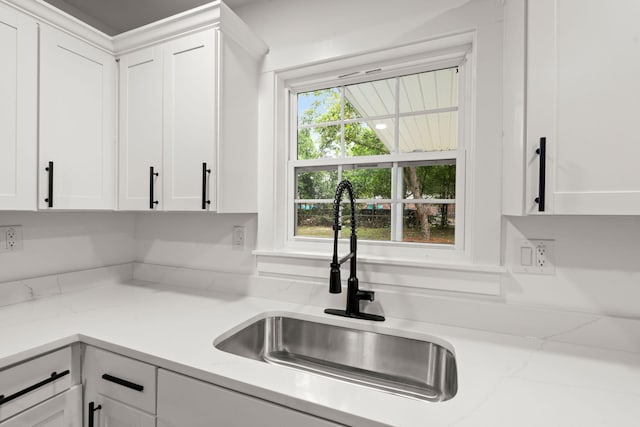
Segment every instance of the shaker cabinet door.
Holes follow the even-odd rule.
[[[162,189],[163,176],[162,153],[162,109],[163,95],[162,72],[163,74],[161,47],[155,46],[121,56],[119,63],[120,75],[119,170],[119,210],[144,210],[161,209],[163,204]],[[154,180],[153,193],[151,195],[151,180]],[[151,175],[151,167],[155,168],[153,172],[159,175]]]
[[[214,29],[210,29],[170,41],[163,45],[164,68],[164,210],[216,210],[216,177],[217,143],[217,114],[216,33]]]
[[[539,210],[534,200],[539,194],[540,156],[536,152],[543,137],[546,142],[546,196],[545,211],[558,214],[640,214],[640,176],[637,171],[640,157],[640,135],[636,129],[640,114],[640,58],[638,20],[640,4],[637,0],[536,0],[528,2],[527,119],[527,162],[530,169],[526,210],[531,213]]]
[[[0,427],[82,427],[82,388],[78,385],[61,394],[58,395],[4,422],[0,423]]]
[[[37,23],[25,15],[0,3],[0,51],[2,55],[0,66],[0,210],[36,210],[37,177],[36,173],[37,145]]]
[[[40,36],[40,113],[39,206],[43,209],[115,209],[115,146],[116,138],[115,115],[115,59],[111,54],[60,31],[45,25],[41,25]]]

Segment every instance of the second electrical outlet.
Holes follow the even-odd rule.
[[[22,226],[18,225],[12,226],[0,226],[0,252],[10,252],[19,251],[23,249],[22,235]]]

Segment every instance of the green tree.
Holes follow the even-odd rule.
[[[300,124],[314,126],[300,129],[298,133],[298,159],[308,159],[331,157],[339,155],[342,136],[340,125],[323,125],[323,123],[340,121],[342,117],[340,93],[335,88],[307,93],[300,96],[312,96],[314,100],[299,119]],[[455,198],[455,165],[435,165],[431,166],[405,166],[403,178],[405,191],[404,197],[416,199],[434,198],[447,199]],[[362,199],[391,198],[391,176],[389,168],[364,168],[343,171],[343,177],[353,183],[357,197]],[[368,156],[389,154],[389,150],[373,129],[366,124],[366,120],[344,124],[345,156]],[[298,174],[298,189],[300,198],[325,198],[317,195],[331,193],[337,183],[332,178],[331,173],[325,171],[324,175],[315,172]],[[428,205],[416,203],[416,218],[424,239],[429,240],[431,236]],[[360,119],[361,115],[351,103],[345,100],[344,105],[344,119]],[[448,204],[440,204],[440,227],[447,227]]]

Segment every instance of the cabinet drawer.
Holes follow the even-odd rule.
[[[72,366],[71,348],[67,347],[0,371],[0,395],[4,395],[4,403],[0,403],[0,421],[8,418],[70,388],[72,384],[72,376],[71,372]]]
[[[113,399],[143,410],[155,415],[156,405],[156,367],[151,365],[90,346],[86,347],[83,369],[83,376],[86,384],[91,384],[96,393]]]

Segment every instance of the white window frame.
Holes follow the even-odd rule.
[[[456,159],[456,218],[455,241],[453,245],[391,241],[376,241],[358,240],[359,258],[364,260],[368,257],[379,259],[418,261],[427,259],[447,262],[454,261],[463,262],[470,257],[467,243],[470,238],[467,232],[467,183],[470,176],[466,160],[473,142],[470,117],[473,106],[473,92],[471,84],[471,73],[467,71],[472,65],[469,44],[463,44],[449,49],[443,57],[440,52],[432,56],[426,55],[420,58],[396,58],[383,66],[376,63],[360,65],[356,68],[342,69],[338,67],[331,73],[324,72],[320,76],[312,74],[284,81],[286,125],[285,137],[286,163],[285,181],[286,185],[286,205],[283,244],[285,250],[302,253],[329,253],[332,239],[294,236],[295,206],[295,168],[306,166],[329,166],[343,164],[391,163],[396,167],[398,163],[429,160]],[[362,156],[350,158],[329,158],[309,160],[297,160],[297,94],[322,88],[342,86],[453,67],[457,67],[459,71],[458,82],[458,149],[449,151],[416,153],[401,153],[379,156]],[[347,77],[338,77],[351,73],[355,74]],[[340,247],[345,246],[346,242],[340,241]]]
[[[450,61],[452,65],[443,66],[441,62],[403,68],[401,60],[392,71],[384,73],[380,71],[360,73],[354,77],[338,77],[322,82],[315,82],[313,87],[303,84],[288,88],[290,129],[288,133],[287,198],[287,241],[290,247],[296,245],[309,249],[328,238],[321,238],[295,235],[295,203],[332,203],[334,199],[318,199],[310,200],[296,199],[295,176],[296,168],[325,166],[338,168],[338,181],[341,180],[340,169],[344,165],[391,164],[392,190],[392,198],[379,200],[373,199],[357,199],[355,203],[390,203],[396,211],[402,208],[402,202],[409,199],[402,198],[398,189],[402,184],[397,170],[403,163],[445,160],[456,160],[456,199],[418,199],[417,203],[430,204],[450,203],[455,205],[456,215],[454,245],[430,243],[404,242],[396,240],[384,241],[358,240],[360,253],[366,254],[378,245],[389,248],[407,248],[409,252],[413,248],[425,250],[456,250],[461,252],[464,248],[465,152],[464,141],[462,140],[464,111],[461,104],[464,100],[464,71],[464,58]],[[298,116],[297,100],[298,94],[326,88],[341,87],[341,102],[344,103],[344,87],[354,84],[423,73],[448,68],[458,68],[458,106],[407,113],[399,113],[400,95],[396,86],[395,114],[371,118],[377,120],[388,118],[395,120],[396,126],[396,135],[394,139],[394,152],[387,155],[348,157],[344,156],[345,142],[343,133],[341,140],[341,155],[337,158],[326,158],[302,160],[297,159],[297,146]],[[458,111],[457,133],[458,148],[454,150],[413,153],[399,153],[398,131],[402,117],[452,111]],[[402,212],[395,212],[396,223],[390,223],[392,236],[397,237],[402,226],[397,224],[402,220]],[[337,125],[360,122],[364,119],[350,119],[318,124],[322,126]],[[463,221],[458,221],[459,216]]]
[[[501,294],[500,277],[505,271],[497,258],[478,253],[481,243],[474,235],[485,236],[487,231],[479,229],[474,210],[484,208],[475,195],[476,140],[479,130],[476,126],[476,32],[472,30],[393,47],[290,68],[265,72],[262,79],[261,115],[262,121],[261,130],[265,144],[261,149],[260,188],[257,249],[253,252],[256,256],[258,276],[287,280],[302,280],[326,284],[332,249],[332,239],[317,239],[306,237],[293,237],[293,223],[294,165],[289,162],[292,145],[292,126],[295,122],[295,109],[291,108],[291,92],[318,88],[340,75],[357,72],[348,82],[356,82],[366,70],[381,68],[382,72],[376,73],[376,79],[401,74],[459,66],[460,70],[459,83],[460,103],[457,166],[463,173],[463,183],[456,187],[456,199],[463,211],[455,214],[465,219],[456,225],[464,230],[454,246],[419,244],[404,242],[358,242],[358,276],[361,283],[416,288],[433,291],[457,292],[496,296]],[[495,129],[495,123],[481,127],[481,136],[486,138],[489,130]],[[348,238],[339,243],[340,255],[348,251]],[[402,160],[415,160],[414,153],[402,154]],[[499,229],[495,221],[490,223],[490,230]],[[493,221],[492,217],[486,215],[481,210],[481,217]],[[489,259],[490,263],[477,263],[478,259]],[[480,192],[483,196],[488,190],[484,187]],[[348,83],[342,78],[339,85]],[[353,160],[367,162],[366,158]]]

